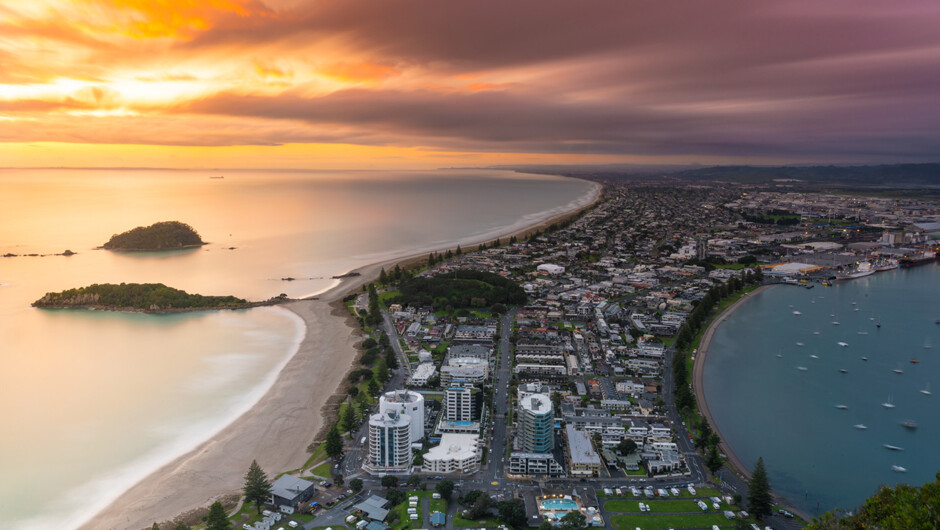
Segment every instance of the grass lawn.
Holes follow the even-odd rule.
[[[326,448],[325,444],[321,443],[317,448],[311,455],[305,463],[303,467],[307,468],[315,462],[321,461],[327,457],[326,452]]]
[[[454,527],[494,527],[501,524],[497,519],[492,517],[475,520],[467,520],[458,515],[455,515],[453,522]]]
[[[312,469],[311,468],[311,472],[316,475],[329,479],[331,477],[330,470],[331,462],[330,460],[326,460]]]
[[[723,494],[716,489],[706,488],[696,488],[696,493],[694,496],[690,494],[686,488],[680,488],[680,496],[701,498],[702,497],[710,497],[714,496],[720,498]]]
[[[400,296],[401,292],[398,290],[390,290],[380,293],[379,294],[379,300],[382,305],[387,307],[388,303],[386,302],[390,299]]]
[[[409,504],[408,498],[414,496],[421,498],[426,497],[432,497],[433,491],[420,491],[416,490],[406,492],[405,499],[402,503],[391,509],[399,514],[399,518],[390,528],[397,530],[408,528],[421,528],[423,525],[423,509],[422,504],[419,499],[418,505],[416,506],[417,510],[418,520],[410,520],[410,514],[408,514]]]
[[[447,501],[440,499],[430,499],[430,509],[431,513],[438,511],[446,514],[447,506]]]
[[[621,515],[615,515],[611,517],[611,523],[616,530],[633,530],[637,528],[650,529],[710,528],[713,524],[722,527],[733,528],[736,520],[730,520],[720,513],[713,512],[693,515],[657,515],[653,514]]]
[[[639,501],[649,505],[652,513],[703,513],[694,500],[652,500],[646,501],[639,499],[634,501],[620,500],[607,501],[604,506],[606,510],[613,512],[632,513],[641,513],[639,507]]]
[[[633,476],[647,476],[647,472],[646,471],[642,469],[637,469],[639,470],[623,470],[623,471],[626,475]]]

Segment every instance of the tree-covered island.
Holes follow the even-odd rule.
[[[89,286],[48,293],[31,305],[40,308],[76,308],[155,313],[166,313],[226,309],[241,309],[276,304],[287,300],[286,294],[261,302],[251,302],[232,296],[208,296],[193,294],[158,283],[139,284],[135,283],[123,283],[119,284],[93,284]]]
[[[113,235],[109,241],[101,247],[110,250],[135,251],[151,251],[172,250],[195,247],[206,244],[199,235],[190,225],[177,221],[157,222],[147,227],[138,227],[120,234]]]

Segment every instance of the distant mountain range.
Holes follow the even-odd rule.
[[[940,163],[882,165],[771,166],[631,165],[561,166],[515,166],[502,168],[525,172],[555,174],[600,180],[630,180],[666,182],[670,181],[713,182],[729,182],[758,185],[763,184],[830,185],[836,187],[848,186],[874,188],[940,188]]]

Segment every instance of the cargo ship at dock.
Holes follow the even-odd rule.
[[[899,259],[899,263],[901,267],[907,268],[919,266],[934,262],[936,259],[936,252],[932,251],[927,251],[921,254],[916,254],[912,256],[906,256]]]

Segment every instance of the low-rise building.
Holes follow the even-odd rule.
[[[600,465],[600,458],[596,451],[594,450],[589,433],[582,431],[576,430],[573,425],[566,425],[566,435],[568,443],[568,452],[569,474],[572,476],[589,477],[595,477],[599,475]]]
[[[453,473],[457,472],[472,473],[479,470],[482,451],[479,441],[479,435],[473,434],[443,434],[439,445],[430,449],[430,451],[424,455],[422,468],[424,472],[435,473]]]

